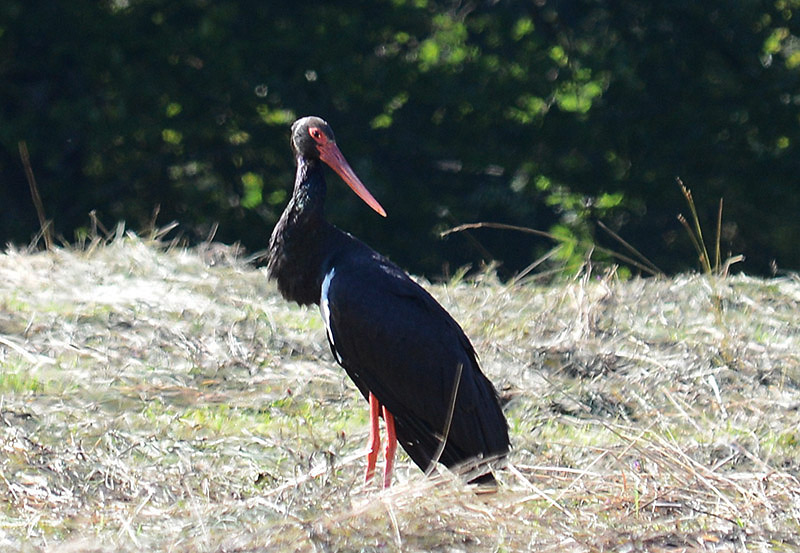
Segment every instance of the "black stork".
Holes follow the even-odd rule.
[[[326,190],[322,163],[332,168],[366,204],[385,218],[386,212],[359,179],[338,148],[331,127],[319,117],[304,117],[294,122],[291,129],[291,142],[297,165],[293,194],[270,238],[267,269],[270,278],[275,280],[282,297],[302,305],[319,304],[333,355],[369,402],[370,420],[366,481],[373,477],[380,446],[378,418],[384,418],[387,434],[383,487],[389,487],[397,441],[424,472],[438,461],[451,468],[471,467],[470,482],[491,485],[495,481],[487,462],[503,458],[510,448],[506,421],[493,386],[481,371],[473,346],[459,325],[439,303],[400,268],[346,232],[326,222],[323,212]]]

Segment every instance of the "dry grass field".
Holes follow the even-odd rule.
[[[514,447],[496,493],[479,495],[444,470],[428,479],[402,454],[391,490],[362,483],[368,408],[329,353],[318,311],[285,304],[263,272],[236,258],[232,249],[213,244],[187,251],[119,231],[115,239],[41,253],[7,250],[0,259],[0,548],[12,552],[212,551],[241,552],[433,551],[442,552],[559,552],[800,551],[800,280],[796,275],[767,280],[741,276],[722,278],[695,275],[622,281],[586,269],[576,279],[545,285],[535,281],[499,284],[490,274],[428,287],[471,335],[485,371],[502,393]]]

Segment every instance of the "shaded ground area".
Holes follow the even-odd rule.
[[[587,270],[575,280],[544,286],[534,282],[500,285],[491,275],[429,287],[473,338],[485,370],[503,395],[514,447],[496,494],[476,495],[446,471],[428,480],[402,455],[394,486],[388,492],[362,483],[367,425],[367,406],[329,354],[318,312],[285,304],[261,271],[245,265],[229,247],[211,245],[188,251],[121,235],[111,243],[32,254],[10,250],[0,257],[0,543],[3,551],[620,551],[793,551],[800,546],[800,280],[795,276],[771,280],[691,276],[621,282]]]

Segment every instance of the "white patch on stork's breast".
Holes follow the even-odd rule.
[[[338,363],[342,364],[342,360],[336,349],[336,345],[333,332],[330,309],[329,298],[329,294],[331,282],[335,274],[335,268],[331,268],[329,272],[326,274],[321,287],[320,309],[326,329],[328,338],[331,346],[332,351]]]

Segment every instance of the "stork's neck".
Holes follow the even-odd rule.
[[[291,209],[295,212],[298,218],[310,221],[314,219],[323,220],[324,205],[327,189],[321,162],[317,160],[309,160],[298,156],[293,195],[284,213]]]
[[[296,178],[292,197],[273,231],[270,241],[267,267],[270,278],[277,280],[279,290],[286,299],[302,304],[318,303],[326,256],[326,246],[327,238],[332,228],[323,218],[326,187],[321,162],[298,157]]]

